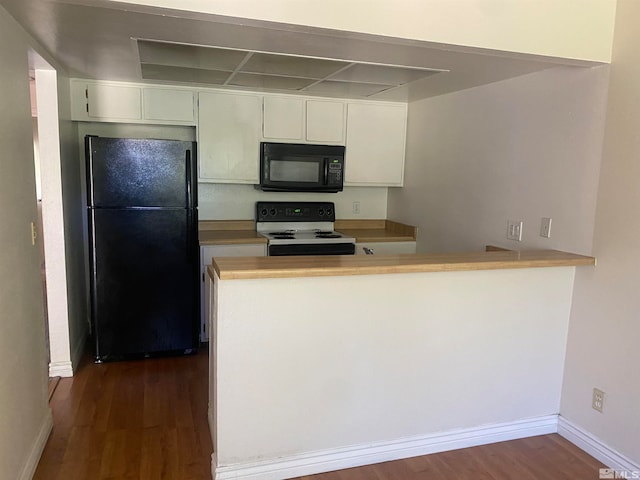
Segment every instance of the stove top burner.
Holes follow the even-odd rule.
[[[340,238],[343,236],[342,235],[331,232],[316,232],[315,236],[317,237],[315,238]]]
[[[294,230],[284,230],[286,231],[282,231],[268,232],[268,235],[275,236],[292,236],[296,233],[295,232]]]
[[[271,233],[270,236],[275,239],[293,239],[296,237],[292,234],[275,234]]]

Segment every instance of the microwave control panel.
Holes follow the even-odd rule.
[[[327,183],[330,185],[342,185],[342,170],[343,164],[341,160],[337,159],[332,159],[328,159]]]

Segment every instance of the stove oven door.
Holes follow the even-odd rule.
[[[355,243],[315,243],[313,244],[281,244],[269,245],[268,250],[268,256],[283,256],[306,255],[351,255],[355,254]]]

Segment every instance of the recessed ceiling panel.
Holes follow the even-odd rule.
[[[144,79],[193,83],[221,85],[228,79],[231,73],[229,72],[170,66],[150,64],[141,64],[142,78]]]
[[[247,55],[246,51],[224,49],[203,47],[188,45],[138,40],[138,46],[141,63],[161,65],[178,66],[193,68],[199,68],[211,70],[234,71]]]
[[[356,82],[373,83],[389,85],[401,85],[407,83],[438,73],[439,71],[400,67],[382,65],[360,64],[354,64],[348,68],[331,76],[331,80],[340,80]]]
[[[394,87],[393,85],[386,85],[365,83],[347,82],[326,80],[305,89],[304,92],[340,97],[367,97]]]
[[[242,66],[241,71],[254,73],[271,74],[306,78],[321,79],[350,64],[345,62],[304,57],[258,53],[254,53],[252,57]]]
[[[228,85],[265,89],[288,90],[299,90],[314,82],[314,80],[305,78],[255,74],[243,73],[238,73],[233,77]]]

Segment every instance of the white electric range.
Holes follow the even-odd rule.
[[[268,239],[268,255],[272,256],[295,255],[351,255],[355,253],[355,239],[334,230],[335,214],[335,205],[331,202],[256,202],[256,229],[258,233]]]

